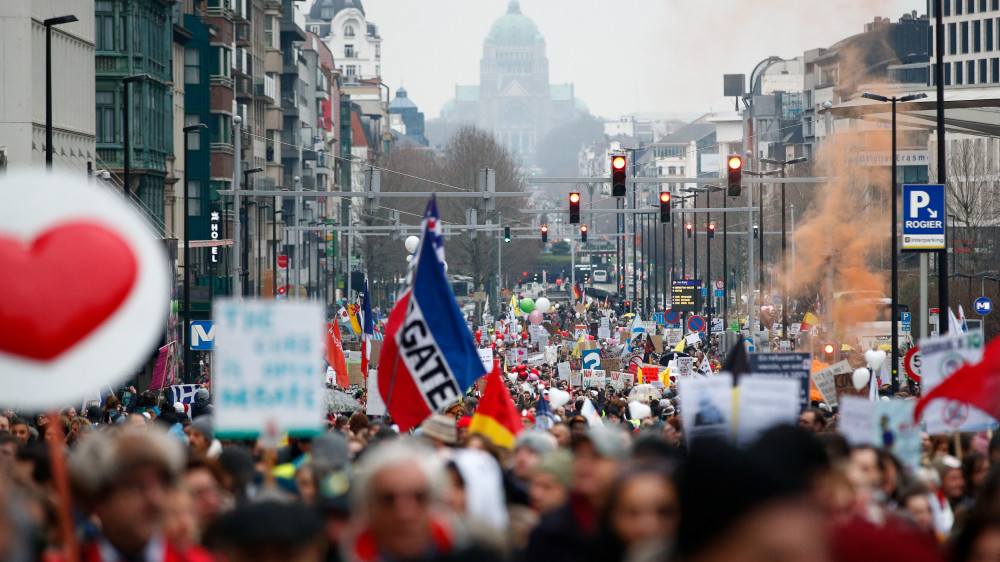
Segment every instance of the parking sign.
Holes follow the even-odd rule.
[[[932,185],[903,185],[903,211],[902,250],[939,250],[945,248],[945,193],[944,186],[939,184]]]

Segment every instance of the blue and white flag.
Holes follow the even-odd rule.
[[[550,430],[555,424],[559,422],[559,418],[553,413],[549,405],[548,397],[541,397],[536,404],[535,424],[533,428],[540,430]]]
[[[361,313],[362,335],[362,359],[361,372],[367,379],[368,366],[371,354],[372,343],[375,339],[374,334],[374,323],[370,297],[368,280],[366,279],[364,288],[362,308]]]
[[[647,332],[641,320],[639,313],[636,313],[634,317],[630,326],[630,336],[628,342],[628,351],[632,350],[631,344],[636,335],[642,333]]]
[[[201,386],[197,384],[186,384],[182,385],[174,385],[170,387],[170,403],[173,404],[179,402],[186,404],[192,404],[196,399],[197,392]]]
[[[404,431],[416,426],[430,415],[460,400],[468,388],[486,373],[472,335],[456,302],[446,278],[443,263],[444,250],[441,244],[440,227],[435,200],[431,198],[424,216],[424,235],[416,256],[411,262],[412,282],[397,302],[388,319],[378,373],[379,389],[389,413]]]

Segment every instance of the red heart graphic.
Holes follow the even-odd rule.
[[[0,277],[0,351],[36,360],[51,360],[72,347],[98,327],[115,312],[126,298],[135,283],[138,271],[137,261],[127,243],[114,232],[98,224],[86,222],[74,222],[53,228],[41,234],[28,247],[19,239],[0,236],[0,267],[5,272]]]

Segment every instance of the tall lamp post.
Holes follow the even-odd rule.
[[[244,254],[240,256],[243,266],[242,271],[238,271],[236,274],[247,278],[247,283],[241,283],[242,296],[249,296],[249,274],[250,270],[249,265],[249,239],[245,247],[241,249]],[[249,185],[249,178],[250,174],[263,172],[264,168],[259,167],[243,170],[243,189],[247,189]],[[242,213],[241,209],[234,207],[234,213]],[[250,231],[249,227],[244,231],[246,236],[249,236]],[[247,220],[249,224],[249,210],[247,213]]]
[[[882,102],[891,102],[891,186],[892,190],[891,207],[891,342],[891,352],[890,356],[892,377],[891,381],[893,393],[899,390],[897,353],[898,349],[898,302],[899,298],[898,291],[898,208],[897,164],[896,160],[897,146],[897,129],[896,106],[897,102],[908,102],[927,97],[924,93],[913,94],[900,97],[893,96],[889,97],[866,92],[861,97]]]
[[[45,132],[45,150],[46,168],[51,171],[53,164],[53,141],[52,137],[53,133],[52,118],[52,79],[51,75],[52,67],[51,34],[53,26],[79,21],[75,15],[67,15],[43,20],[46,34],[45,84],[46,92],[45,109],[46,113]]]
[[[800,157],[783,161],[772,159],[762,158],[760,162],[780,166],[781,188],[781,261],[783,270],[782,289],[782,339],[788,340],[788,319],[787,315],[788,297],[788,271],[786,257],[786,183],[784,180],[786,176],[786,167],[789,165],[806,162],[808,159],[804,157]]]
[[[189,181],[190,171],[188,167],[188,154],[189,134],[193,132],[200,134],[201,130],[207,129],[207,125],[200,123],[183,128],[184,135],[183,140],[184,162],[183,204],[184,222],[184,284],[183,288],[184,302],[183,324],[184,336],[184,348],[183,352],[184,362],[183,376],[186,382],[190,382],[189,373],[192,363],[190,339],[190,312],[191,308],[190,295],[190,273],[192,266],[190,247]]]
[[[131,150],[130,139],[130,104],[129,100],[130,88],[130,84],[138,82],[145,82],[151,78],[147,73],[130,76],[122,79],[123,89],[123,135],[124,155],[123,176],[125,195],[131,197],[130,180],[130,154]]]

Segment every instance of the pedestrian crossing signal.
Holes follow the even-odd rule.
[[[506,243],[510,243],[511,239],[511,230],[509,226],[505,226],[507,227],[504,227],[504,242]]]

